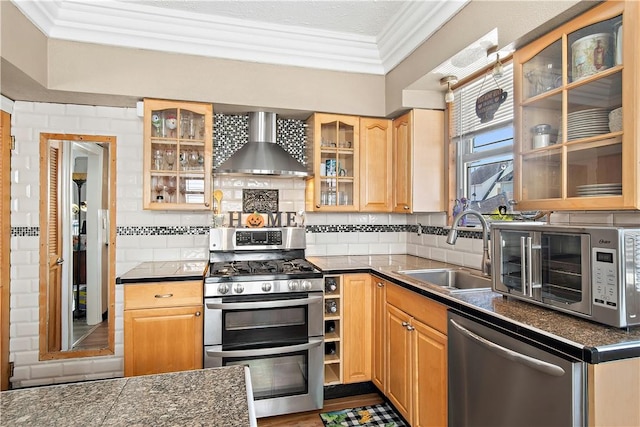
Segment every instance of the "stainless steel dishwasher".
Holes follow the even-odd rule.
[[[585,363],[568,357],[563,357],[542,349],[529,339],[492,327],[478,319],[449,312],[448,321],[448,342],[449,426],[462,427],[466,426],[521,427],[581,426],[586,424],[585,403]]]

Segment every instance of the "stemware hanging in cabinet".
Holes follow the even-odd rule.
[[[636,209],[640,207],[640,187],[634,178],[638,171],[637,129],[635,125],[640,111],[636,106],[639,90],[637,81],[638,63],[635,52],[640,38],[636,28],[640,20],[640,6],[634,1],[606,1],[588,11],[514,53],[515,146],[514,157],[516,167],[515,192],[519,210]]]
[[[212,163],[212,153],[213,113],[211,104],[145,99],[144,104],[144,151],[143,204],[145,209],[168,210],[210,210],[212,205],[211,201],[212,181],[211,177]]]

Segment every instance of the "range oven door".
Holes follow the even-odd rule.
[[[590,235],[583,233],[549,232],[538,232],[522,230],[508,230],[500,229],[494,236],[494,257],[496,268],[494,272],[494,290],[520,298],[556,307],[563,311],[580,313],[586,315],[591,315]]]
[[[205,368],[235,365],[245,365],[249,367],[254,398],[255,411],[258,418],[277,415],[318,409],[322,408],[323,400],[324,366],[323,337],[309,338],[307,343],[256,349],[236,350],[223,350],[221,345],[205,346],[204,350],[205,358]]]
[[[322,292],[307,292],[264,295],[205,298],[204,355],[204,368],[234,365],[249,365],[257,417],[263,417],[322,408],[323,398],[324,364]]]
[[[293,342],[301,342],[310,337],[323,335],[323,299],[322,292],[311,292],[307,293],[292,293],[205,298],[204,345],[224,345],[224,349],[254,348],[272,344],[283,345]]]

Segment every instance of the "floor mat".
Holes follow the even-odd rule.
[[[385,403],[376,405],[323,413],[319,414],[325,426],[326,427],[362,426],[407,427],[402,419],[393,409],[389,404]]]

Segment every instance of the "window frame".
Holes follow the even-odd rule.
[[[453,218],[453,207],[456,201],[464,191],[466,184],[468,168],[462,166],[484,158],[493,158],[510,154],[515,169],[515,160],[514,145],[515,133],[513,113],[510,121],[502,121],[462,135],[456,135],[456,129],[454,104],[446,104],[447,137],[449,157],[448,188],[447,223],[451,225]],[[470,144],[474,136],[483,133],[494,131],[508,126],[512,128],[511,146],[507,146],[474,153],[473,152],[459,153],[462,144]],[[453,87],[454,92],[462,87],[472,84],[482,79],[486,79],[482,87],[491,88],[485,83],[491,80],[494,85],[492,76],[488,75],[493,68],[494,64],[490,64],[472,75],[462,80]],[[512,56],[500,60],[503,65],[513,65]],[[512,86],[510,96],[513,103],[513,96],[514,86]],[[513,73],[513,66],[507,68]],[[512,206],[509,202],[508,209]]]

